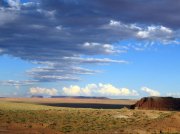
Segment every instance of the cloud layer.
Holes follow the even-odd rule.
[[[51,96],[56,95],[58,91],[56,90],[58,89],[51,88],[53,89],[44,88],[36,87],[32,87],[31,89],[30,87],[29,94],[34,95],[46,95]]]
[[[118,88],[110,84],[104,84],[100,83],[98,84],[89,84],[84,87],[81,87],[77,85],[72,85],[68,87],[63,87],[63,89],[58,91],[58,90],[53,88],[51,89],[38,87],[34,87],[30,88],[29,93],[29,94],[34,95],[47,95],[51,96],[59,94],[59,95],[68,96],[100,96],[104,97],[104,96],[108,97],[112,97],[129,96],[137,96],[139,95],[137,91],[135,90],[131,90],[127,88]]]
[[[170,44],[172,43],[179,44],[178,38],[179,36],[179,27],[180,21],[179,17],[180,7],[180,1],[176,0],[172,2],[170,0],[158,1],[153,0],[144,2],[140,1],[122,0],[121,1],[117,0],[98,0],[94,1],[90,0],[85,1],[83,0],[41,0],[22,3],[18,0],[0,1],[0,55],[6,54],[37,63],[41,66],[39,67],[28,71],[27,73],[30,78],[40,82],[47,82],[67,80],[73,81],[79,80],[79,74],[92,74],[99,71],[87,69],[82,67],[85,64],[119,63],[127,63],[127,61],[121,60],[115,60],[106,58],[100,59],[95,57],[103,55],[105,57],[114,54],[118,54],[122,52],[119,46],[115,45],[118,41],[129,39],[136,39],[140,41],[154,42],[155,41],[160,42],[163,44]]]
[[[141,90],[145,92],[147,94],[149,95],[147,96],[160,96],[160,93],[158,91],[151,89],[147,87],[142,87]]]
[[[159,96],[161,95],[159,91],[151,89],[147,87],[143,87],[139,89],[141,90],[133,90],[126,88],[119,88],[111,84],[104,84],[101,83],[97,84],[88,84],[86,85],[87,86],[81,87],[77,85],[71,85],[68,87],[63,87],[63,88],[59,90],[54,88],[47,88],[37,87],[33,87],[29,89],[28,94],[33,95],[37,95],[52,96],[56,95],[65,96],[89,96],[106,97],[112,97],[110,98],[117,97],[127,97],[125,96],[132,97],[137,97],[142,96],[142,93],[144,93],[148,96]],[[175,94],[171,93],[168,93],[167,96],[179,96],[179,93]],[[141,91],[143,92],[138,92]]]
[[[0,81],[0,85],[3,86],[12,86],[18,89],[22,86],[30,86],[38,82],[34,80],[25,80],[21,81],[11,80],[6,80],[4,81]]]
[[[126,88],[118,88],[110,84],[104,84],[101,83],[97,84],[89,84],[87,85],[83,88],[80,87],[76,85],[72,85],[69,87],[64,87],[62,91],[64,95],[73,96],[80,96],[78,95],[87,96],[108,96],[112,97],[119,96],[138,96],[138,95],[137,91],[128,89]]]

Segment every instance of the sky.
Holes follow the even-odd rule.
[[[140,98],[146,96],[167,96],[180,97],[180,38],[180,0],[132,0],[37,0],[0,0],[0,97],[29,97],[33,95],[42,95],[46,97],[55,96],[96,96],[114,98]]]

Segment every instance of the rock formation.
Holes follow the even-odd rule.
[[[110,99],[106,97],[101,97],[87,96],[51,96],[51,98],[67,98],[80,99]]]
[[[43,96],[39,95],[32,95],[31,98],[43,98]]]
[[[141,109],[156,110],[171,110],[180,111],[180,98],[166,97],[145,97],[140,100],[135,103],[137,104],[132,105],[131,108],[133,109],[138,108],[136,109]]]

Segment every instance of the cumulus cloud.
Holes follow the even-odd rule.
[[[100,52],[98,53],[106,54],[110,54],[117,53],[120,51],[112,45],[110,44],[104,44],[92,42],[93,43],[87,42],[86,41],[83,45],[83,48],[87,49],[89,51],[93,51],[91,53],[95,52],[94,50],[96,49],[96,53],[98,51]]]
[[[126,35],[128,35],[129,38],[136,38],[143,41],[144,40],[148,42],[159,42],[163,44],[175,44],[177,36],[175,30],[174,32],[171,28],[160,25],[152,25],[142,26],[135,23],[129,24],[124,23],[119,21],[111,20],[109,24],[104,25],[102,28],[111,30],[115,32],[116,32],[117,35],[123,33],[124,33],[124,37]]]
[[[157,91],[149,88],[147,87],[142,87],[141,90],[146,93],[150,96],[160,96],[160,92]]]
[[[81,95],[84,96],[112,96],[110,97],[117,96],[137,96],[139,95],[137,91],[128,89],[126,88],[118,88],[110,84],[104,84],[100,83],[98,84],[89,84],[84,87],[80,87],[76,85],[72,85],[69,87],[64,87],[62,91],[62,92],[64,95],[77,96]]]
[[[167,93],[166,96],[177,97],[179,98],[180,96],[180,92],[176,92],[178,93]]]
[[[109,29],[117,30],[118,32],[118,30],[122,32],[124,31],[122,30],[126,30],[124,32],[128,31],[135,32],[138,30],[142,30],[142,28],[135,23],[124,23],[120,21],[114,20],[110,20],[109,24],[104,25],[102,28]],[[134,36],[132,35],[134,34],[130,35],[130,36]]]
[[[30,87],[29,93],[32,95],[47,95],[52,96],[57,94],[58,92],[58,90],[54,88],[51,89],[38,87],[32,87],[31,89]]]
[[[140,30],[137,32],[137,37],[143,39],[145,39],[153,41],[157,41],[161,42],[165,44],[167,44],[174,41],[174,31],[171,29],[167,27],[161,26],[148,26],[147,28]]]
[[[109,24],[109,26],[113,26],[117,27],[121,26],[121,23],[119,21],[111,20]]]

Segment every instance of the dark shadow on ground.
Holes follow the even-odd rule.
[[[132,106],[130,105],[115,104],[104,104],[90,103],[41,103],[41,105],[54,106],[59,107],[63,107],[78,108],[86,108],[101,109],[120,109],[126,107],[126,108],[130,108]]]

